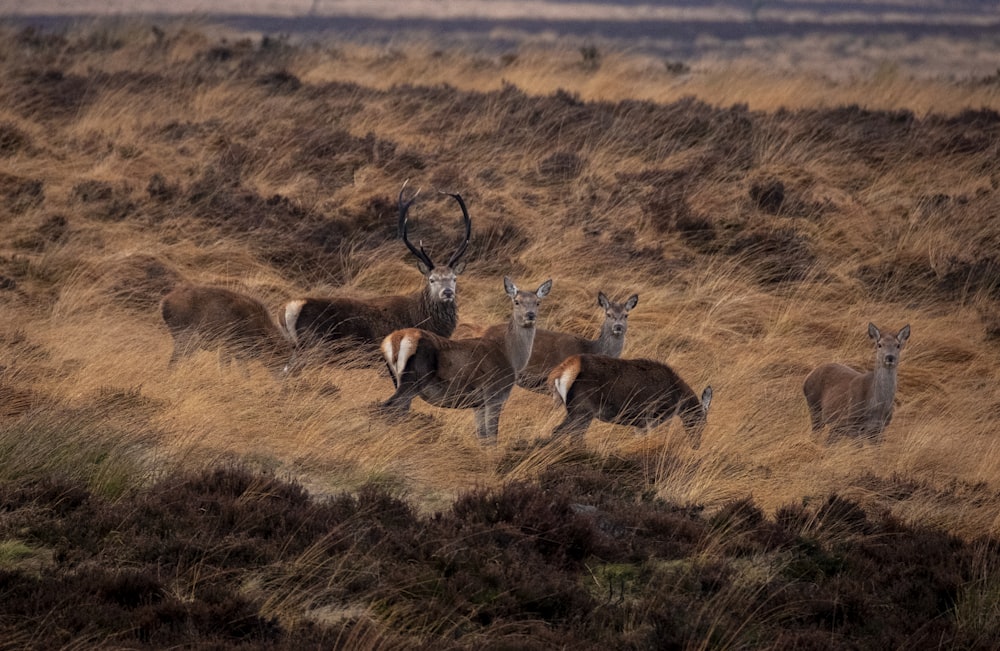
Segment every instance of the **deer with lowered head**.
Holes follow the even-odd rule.
[[[172,336],[174,344],[169,366],[173,367],[182,358],[200,349],[219,349],[222,362],[226,364],[233,360],[257,359],[270,369],[276,372],[286,365],[292,352],[292,344],[285,333],[273,320],[268,309],[257,299],[231,290],[183,282],[174,287],[160,302],[160,313]]]
[[[364,299],[341,297],[309,297],[296,299],[286,302],[279,314],[279,320],[297,346],[339,342],[351,339],[367,344],[378,344],[389,333],[402,328],[415,327],[446,337],[451,335],[457,324],[457,277],[464,269],[462,258],[469,244],[471,232],[471,220],[465,202],[459,194],[450,194],[458,203],[463,215],[464,239],[444,264],[436,264],[422,247],[413,246],[408,237],[408,211],[416,196],[404,201],[405,182],[398,199],[399,234],[409,250],[417,259],[417,265],[426,282],[422,289],[407,295],[396,295]]]
[[[504,287],[512,305],[511,318],[501,330],[491,330],[479,338],[451,339],[425,330],[410,328],[396,331],[387,336],[382,343],[382,351],[396,387],[395,393],[380,406],[387,413],[404,413],[409,410],[412,399],[418,396],[433,405],[446,408],[474,409],[477,433],[481,444],[496,445],[500,413],[514,386],[517,374],[525,365],[530,357],[535,335],[538,306],[551,289],[552,280],[545,281],[535,291],[519,290],[509,277],[504,277]]]
[[[639,428],[649,431],[676,415],[680,417],[692,448],[699,448],[713,394],[711,386],[705,387],[700,399],[670,366],[648,359],[620,359],[606,355],[581,354],[568,357],[549,374],[547,383],[558,404],[564,405],[567,413],[563,421],[553,431],[553,438],[569,435],[573,443],[581,443],[592,419]]]
[[[823,364],[812,371],[804,381],[803,390],[810,413],[813,434],[829,426],[831,437],[850,435],[878,439],[891,421],[897,384],[897,373],[901,350],[910,336],[910,326],[906,325],[895,334],[883,333],[873,323],[868,324],[868,334],[875,346],[875,369],[863,373],[842,364],[832,363]]]

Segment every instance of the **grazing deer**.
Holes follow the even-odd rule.
[[[471,219],[463,199],[459,194],[450,194],[458,203],[462,211],[465,230],[463,240],[444,265],[436,265],[422,247],[416,248],[407,237],[408,223],[407,213],[417,194],[404,202],[405,182],[398,199],[399,217],[399,231],[405,244],[417,259],[417,267],[427,280],[423,289],[408,295],[397,295],[366,299],[310,297],[292,300],[285,304],[279,314],[279,320],[296,345],[339,342],[349,339],[359,340],[366,344],[378,344],[389,333],[402,328],[417,327],[448,338],[457,326],[456,279],[466,266],[461,260],[469,244],[471,232]]]
[[[598,305],[605,311],[605,318],[599,337],[593,341],[573,334],[541,329],[537,329],[530,359],[522,372],[518,374],[517,385],[523,388],[540,393],[546,393],[547,379],[552,370],[562,361],[575,354],[599,354],[617,358],[622,354],[628,325],[627,320],[629,313],[638,303],[638,295],[633,295],[624,303],[610,302],[603,292],[598,292]]]
[[[883,335],[873,323],[868,324],[868,334],[875,344],[875,368],[865,374],[841,364],[829,363],[819,366],[808,375],[802,388],[809,408],[813,434],[818,433],[825,425],[829,425],[831,436],[856,435],[878,439],[892,418],[897,381],[897,373],[901,350],[910,335],[910,326],[906,325],[895,335],[889,334]]]
[[[712,387],[705,387],[700,399],[671,367],[649,359],[620,359],[604,355],[580,354],[569,357],[556,367],[548,376],[548,384],[558,404],[565,405],[567,412],[565,419],[553,431],[553,438],[568,434],[574,442],[582,442],[583,436],[594,418],[604,422],[644,428],[647,432],[676,415],[680,416],[692,448],[698,449],[712,398]]]
[[[485,444],[496,444],[500,413],[515,384],[516,376],[530,357],[536,329],[537,310],[541,299],[550,292],[552,280],[545,281],[533,292],[518,289],[509,278],[504,277],[504,287],[513,304],[511,318],[502,331],[494,331],[477,338],[454,340],[423,330],[412,328],[395,331],[384,339],[382,351],[396,386],[396,392],[380,406],[388,412],[405,413],[414,397],[419,396],[429,403],[443,408],[474,409],[479,440]]]
[[[292,345],[286,334],[273,320],[268,310],[259,300],[228,289],[185,283],[175,286],[160,302],[160,313],[172,336],[174,344],[169,366],[173,367],[180,359],[200,349],[219,349],[224,365],[233,360],[257,359],[273,371],[279,370],[287,363],[292,351]]]

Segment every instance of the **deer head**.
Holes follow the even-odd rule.
[[[906,325],[895,335],[888,334],[883,336],[879,329],[873,323],[869,323],[868,330],[869,337],[874,341],[876,348],[876,368],[881,367],[892,368],[898,365],[901,351],[910,334],[910,326]]]
[[[455,301],[457,276],[464,271],[465,264],[461,259],[469,244],[471,233],[471,219],[463,199],[459,194],[444,193],[456,199],[462,211],[465,232],[463,240],[444,265],[436,265],[424,249],[421,242],[419,248],[413,245],[408,238],[408,222],[407,211],[419,193],[419,189],[409,200],[404,200],[405,182],[398,197],[399,215],[399,232],[404,243],[417,259],[418,268],[426,277],[428,284],[427,290],[432,300],[446,303]]]
[[[617,337],[622,337],[626,334],[627,328],[627,319],[630,311],[637,305],[638,299],[638,295],[634,294],[624,303],[614,303],[610,301],[603,292],[599,292],[598,297],[598,304],[606,313],[605,327],[609,327],[611,334]]]

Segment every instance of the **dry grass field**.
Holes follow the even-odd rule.
[[[422,517],[448,510],[463,494],[531,483],[582,452],[542,442],[563,416],[549,398],[516,389],[503,412],[497,448],[479,447],[471,412],[442,410],[416,400],[410,418],[389,423],[371,410],[394,390],[383,368],[313,363],[295,378],[276,378],[259,364],[223,368],[216,353],[201,352],[168,371],[171,341],[156,309],[161,296],[180,278],[244,291],[273,307],[304,293],[361,297],[413,291],[423,282],[412,257],[396,237],[395,197],[404,181],[424,190],[411,210],[411,238],[441,256],[456,246],[462,222],[454,201],[433,191],[461,192],[474,220],[467,270],[458,282],[461,321],[495,324],[508,314],[502,275],[529,286],[555,279],[540,315],[541,326],[595,336],[600,324],[599,289],[616,301],[637,293],[624,355],[668,361],[698,392],[709,383],[716,392],[702,446],[692,451],[676,420],[648,435],[596,422],[586,436],[587,455],[598,464],[634,463],[645,497],[711,516],[750,500],[769,519],[785,507],[813,508],[834,494],[878,515],[968,541],[1000,535],[1000,89],[997,79],[917,80],[891,71],[845,80],[724,68],[692,74],[624,53],[534,47],[494,57],[418,44],[389,48],[347,41],[299,48],[280,38],[220,37],[195,25],[119,22],[58,32],[6,29],[0,33],[0,376],[0,484],[9,488],[59,476],[113,502],[178,473],[236,466],[297,483],[319,499],[377,484],[403,499]],[[801,383],[812,367],[830,360],[870,369],[869,321],[894,332],[908,322],[913,333],[901,358],[895,416],[881,443],[822,440],[811,435]],[[996,556],[985,555],[976,602],[964,601],[965,630],[997,631],[999,578]],[[287,623],[302,603],[286,582],[269,592],[263,613]],[[408,643],[356,629],[344,648],[406,648]],[[458,627],[446,633],[462,649],[478,643]],[[707,606],[722,611],[746,594],[735,591]],[[738,646],[734,636],[704,643],[708,649]]]

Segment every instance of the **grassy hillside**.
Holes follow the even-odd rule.
[[[0,480],[10,505],[29,504],[41,481],[74,487],[110,509],[187,474],[234,466],[296,482],[317,497],[373,487],[404,499],[409,519],[453,511],[460,496],[537,484],[540,478],[627,465],[631,499],[712,517],[743,504],[755,522],[801,523],[833,496],[894,523],[873,525],[865,533],[909,527],[938,532],[956,547],[1000,532],[1000,447],[996,435],[1000,357],[1000,89],[995,80],[917,81],[888,74],[839,82],[721,69],[692,75],[657,62],[555,47],[490,56],[418,46],[379,48],[348,42],[298,48],[279,38],[244,39],[190,26],[121,23],[57,33],[5,30],[0,41],[0,395]],[[373,415],[371,405],[391,395],[393,385],[382,369],[314,364],[296,379],[276,380],[261,365],[222,369],[215,354],[204,352],[168,372],[170,340],[156,309],[161,295],[180,278],[237,289],[273,305],[305,293],[371,296],[417,289],[422,281],[412,257],[395,237],[395,197],[404,180],[425,190],[412,209],[412,239],[440,257],[457,244],[461,222],[455,203],[432,189],[462,193],[473,217],[473,237],[459,289],[461,321],[490,324],[505,319],[504,273],[529,286],[555,279],[540,318],[544,327],[594,335],[599,325],[598,290],[618,300],[638,292],[625,355],[668,361],[697,391],[711,383],[715,396],[701,450],[690,450],[677,422],[641,438],[629,429],[595,423],[587,433],[587,453],[538,444],[562,417],[549,398],[516,390],[504,411],[496,450],[477,445],[471,412],[441,410],[416,401],[411,418],[390,424]],[[892,332],[909,322],[913,331],[900,367],[896,414],[881,445],[813,438],[800,385],[811,368],[828,360],[868,368],[874,356],[866,333],[869,320]],[[998,629],[996,551],[989,546],[959,574],[950,597],[975,585],[963,604],[968,644]],[[240,593],[286,624],[303,608],[283,574],[279,591],[248,583]],[[363,591],[369,601],[354,622],[380,616],[412,633],[415,614],[388,608],[385,594]],[[9,525],[0,534],[45,572],[50,546]],[[732,539],[692,533],[704,561]],[[738,620],[713,644],[712,648],[746,642]],[[743,599],[735,588],[704,608],[720,613]],[[375,648],[403,648],[414,638],[403,638],[354,641]],[[444,632],[464,647],[477,644],[464,623]],[[752,556],[775,550],[755,543],[742,551]],[[706,631],[692,628],[684,649]]]

